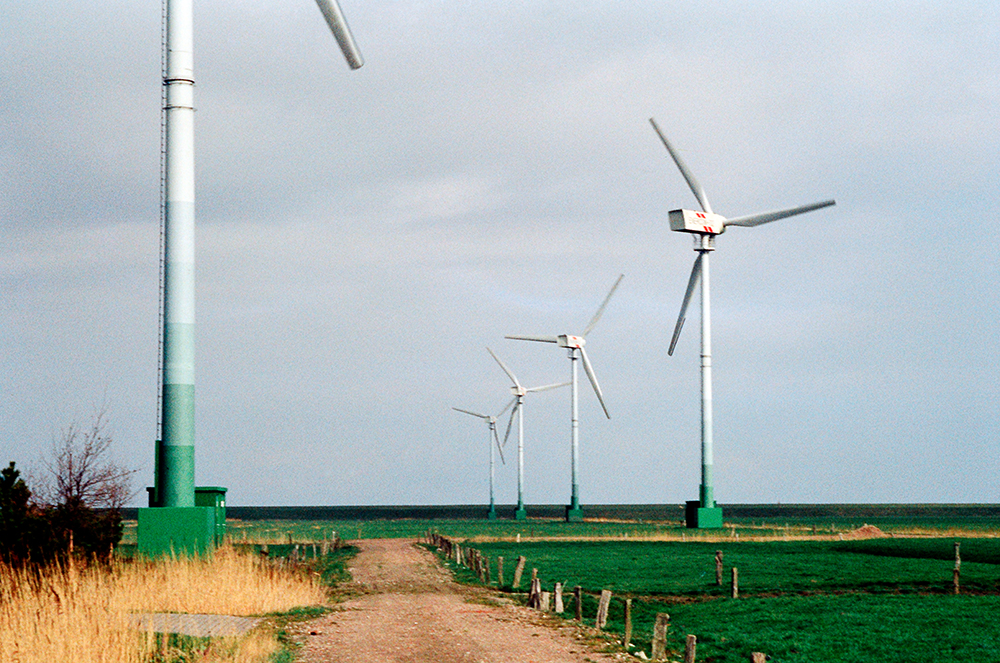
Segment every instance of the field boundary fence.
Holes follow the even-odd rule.
[[[423,542],[436,549],[441,556],[459,566],[470,570],[482,584],[513,593],[526,594],[526,606],[545,612],[553,612],[560,615],[569,611],[563,583],[555,581],[552,591],[545,590],[537,568],[532,568],[530,582],[525,593],[521,591],[520,587],[527,560],[523,555],[518,557],[510,584],[504,583],[504,557],[492,560],[478,549],[460,543],[442,534],[428,530]],[[583,605],[586,596],[596,602],[596,611],[594,615],[594,625],[598,630],[606,628],[613,593],[605,588],[599,592],[585,592],[582,587],[576,586],[572,588],[573,620],[583,623],[584,614]],[[625,610],[627,631],[631,633],[631,599],[622,598],[621,602]],[[495,563],[496,575],[491,572]]]

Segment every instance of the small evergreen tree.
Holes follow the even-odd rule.
[[[44,562],[50,558],[51,529],[47,514],[32,504],[31,500],[32,494],[16,467],[15,462],[11,461],[8,467],[0,471],[0,561],[8,565],[19,566],[31,561]]]

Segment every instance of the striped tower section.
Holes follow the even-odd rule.
[[[165,93],[164,253],[161,427],[161,443],[158,450],[157,479],[160,507],[194,507],[195,373],[195,216],[192,0],[167,0],[167,45],[164,83]]]

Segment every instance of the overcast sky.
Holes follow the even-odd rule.
[[[835,198],[838,206],[756,228],[732,228],[719,238],[712,262],[716,498],[722,503],[905,502],[1000,502],[999,239],[1000,6],[995,2],[470,2],[341,0],[366,64],[349,72],[313,0],[205,0],[195,4],[195,45],[198,254],[196,483],[227,486],[231,505],[459,504],[488,500],[487,426],[451,407],[495,413],[510,399],[508,380],[485,350],[489,345],[529,386],[569,379],[567,352],[554,346],[506,340],[503,335],[580,333],[619,274],[626,276],[586,345],[612,417],[606,420],[581,371],[580,492],[582,503],[678,503],[698,497],[700,440],[698,299],[673,358],[666,350],[694,256],[690,236],[669,231],[667,212],[697,203],[647,121],[654,116],[704,186],[716,212],[733,216]],[[158,2],[23,0],[0,8],[0,460],[32,468],[68,424],[85,423],[105,403],[119,459],[141,471],[137,489],[151,482],[157,406],[161,10]],[[529,395],[525,410],[526,502],[569,501],[570,397],[565,389]],[[514,435],[496,477],[499,503],[516,500]]]

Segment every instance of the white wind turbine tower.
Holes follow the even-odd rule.
[[[582,511],[580,507],[577,474],[579,459],[578,428],[578,397],[577,364],[578,356],[582,359],[585,371],[607,418],[610,418],[600,387],[584,347],[586,335],[593,329],[624,276],[620,275],[593,317],[581,335],[536,336],[532,335],[507,335],[507,339],[552,343],[568,349],[568,355],[571,362],[571,428],[572,444],[571,467],[571,500],[566,512],[566,522],[582,521]]]
[[[571,382],[565,382],[529,388],[523,387],[515,375],[489,347],[486,348],[513,383],[511,390],[515,396],[514,405],[504,438],[503,447],[509,437],[515,414],[518,418],[518,472],[517,495],[517,508],[515,512],[515,520],[525,520],[527,516],[523,500],[524,466],[523,407],[525,394],[549,390],[569,385]]]
[[[702,390],[701,479],[699,501],[687,501],[686,520],[688,528],[717,528],[723,525],[722,510],[715,504],[712,471],[713,461],[711,343],[709,273],[709,253],[714,250],[714,236],[721,234],[729,226],[752,227],[834,205],[834,199],[784,210],[761,213],[729,219],[714,213],[702,188],[658,126],[651,117],[650,122],[676,164],[701,207],[701,212],[683,209],[669,211],[670,230],[692,233],[695,239],[694,249],[698,254],[691,273],[668,351],[672,355],[685,320],[686,311],[697,282],[701,279],[701,386]]]
[[[486,415],[455,407],[451,408],[457,411],[477,417],[486,421],[489,427],[489,435],[488,440],[490,453],[489,457],[490,477],[490,503],[488,515],[488,519],[495,520],[497,516],[495,508],[494,489],[495,459],[493,448],[494,442],[499,452],[502,462],[504,462],[502,450],[496,429],[497,417],[501,416],[513,404],[516,399],[512,399],[496,416]]]

